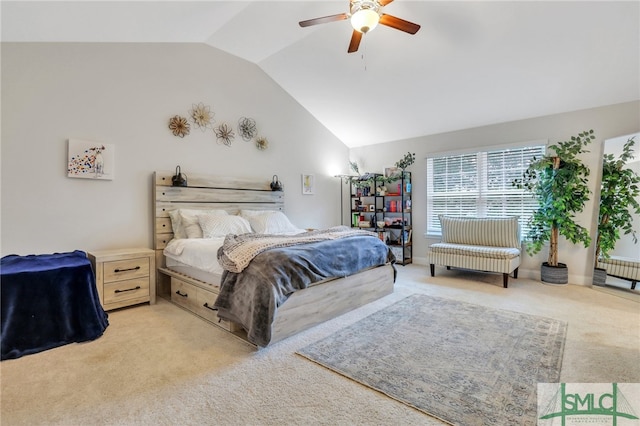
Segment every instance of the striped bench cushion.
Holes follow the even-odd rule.
[[[485,258],[502,259],[512,259],[520,256],[520,250],[515,248],[503,247],[480,246],[463,244],[439,243],[435,243],[430,246],[430,250],[434,253],[447,254],[465,255]]]
[[[640,261],[627,258],[615,257],[611,257],[607,259],[598,258],[597,268],[606,269],[608,275],[610,275],[632,280],[640,281]]]
[[[439,217],[441,225],[443,243],[499,247],[510,247],[519,249],[521,247],[520,238],[520,230],[518,221],[518,217],[488,218],[459,217],[440,215]]]

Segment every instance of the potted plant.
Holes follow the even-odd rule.
[[[637,243],[637,237],[632,224],[633,219],[632,214],[640,215],[640,205],[638,201],[640,194],[640,176],[634,171],[624,166],[633,158],[633,148],[635,144],[634,136],[627,140],[619,157],[615,158],[614,154],[604,154],[603,161],[601,191],[599,207],[598,230],[595,247],[595,259],[593,285],[604,285],[606,278],[606,270],[598,267],[598,260],[610,258],[609,254],[614,248],[621,235],[631,234],[634,243]]]
[[[588,230],[575,222],[575,214],[582,212],[590,194],[587,184],[587,178],[590,173],[589,168],[580,160],[579,155],[588,152],[584,149],[595,137],[592,129],[571,137],[569,141],[559,142],[548,147],[553,151],[540,158],[534,158],[523,174],[522,178],[514,180],[513,186],[530,192],[538,201],[538,205],[529,222],[530,227],[525,237],[525,246],[528,254],[533,255],[541,251],[546,242],[549,242],[548,260],[541,265],[541,281],[556,284],[566,284],[568,280],[568,269],[566,264],[558,262],[558,239],[561,235],[574,244],[581,243],[587,248],[591,241]]]

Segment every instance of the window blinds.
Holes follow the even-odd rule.
[[[518,216],[522,231],[520,235],[525,235],[528,228],[528,221],[537,205],[536,200],[529,194],[512,186],[513,179],[520,178],[534,157],[538,158],[545,153],[545,145],[538,145],[427,158],[427,235],[440,235],[440,225],[438,215],[490,217]]]

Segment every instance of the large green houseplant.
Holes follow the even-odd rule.
[[[566,264],[558,262],[558,241],[560,234],[574,244],[583,243],[586,249],[590,244],[591,240],[588,230],[577,223],[575,219],[576,214],[582,212],[591,193],[586,182],[591,170],[578,157],[586,151],[585,147],[595,138],[593,130],[588,130],[571,137],[569,141],[559,142],[549,147],[551,151],[541,158],[534,158],[523,174],[522,178],[514,180],[513,185],[530,193],[536,198],[538,205],[529,222],[529,229],[525,237],[525,246],[528,254],[533,255],[541,251],[547,241],[549,245],[548,260],[541,265],[541,281],[557,284],[564,284],[568,282],[568,269]]]
[[[603,285],[606,280],[606,270],[598,268],[598,259],[609,258],[611,252],[622,235],[631,234],[634,243],[637,243],[637,237],[633,227],[633,221],[632,212],[640,216],[640,204],[638,200],[640,196],[640,176],[633,170],[624,166],[633,158],[634,137],[630,137],[624,145],[622,152],[618,158],[611,154],[604,154],[603,159],[603,165],[598,224],[598,232],[595,247],[594,284]]]

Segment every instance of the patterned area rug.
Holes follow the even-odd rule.
[[[536,391],[538,382],[554,383],[559,381],[567,326],[564,322],[548,318],[489,308],[468,303],[416,294],[406,298],[296,352],[321,365],[426,413],[454,425],[536,425]]]

